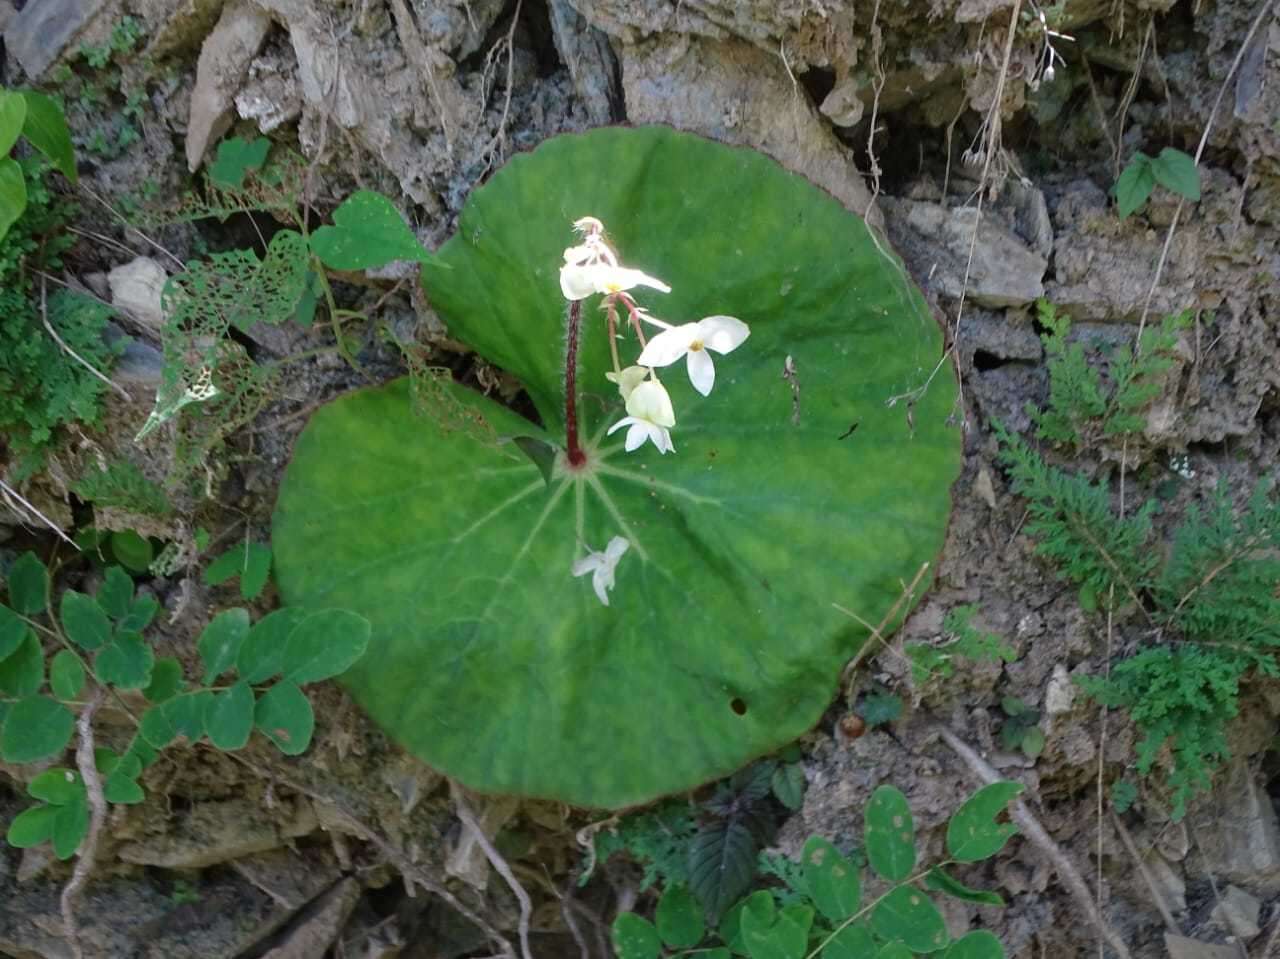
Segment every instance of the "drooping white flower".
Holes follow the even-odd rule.
[[[605,377],[618,386],[619,392],[624,401],[628,399],[635,388],[647,378],[649,372],[646,368],[638,366],[630,366],[623,369],[620,373],[606,372]]]
[[[622,536],[614,536],[603,552],[589,551],[587,556],[576,561],[572,568],[572,575],[577,578],[592,572],[592,586],[602,605],[609,606],[608,590],[614,588],[616,566],[629,547],[629,541]]]
[[[595,293],[608,294],[623,292],[638,286],[645,286],[667,293],[672,288],[664,282],[640,271],[603,262],[573,263],[567,262],[560,270],[560,282],[563,295],[570,301],[580,300]],[[566,254],[582,249],[582,247],[569,249]]]
[[[626,400],[626,411],[629,415],[612,425],[608,431],[610,435],[624,426],[629,426],[624,446],[627,452],[633,451],[649,440],[664,454],[669,451],[674,452],[668,428],[675,425],[674,412],[668,392],[655,378],[640,383],[632,389]]]
[[[694,323],[684,324],[662,332],[651,339],[636,361],[640,366],[663,367],[673,364],[682,357],[687,357],[687,367],[690,380],[696,390],[705,396],[711,392],[715,377],[715,367],[708,350],[724,354],[732,351],[748,338],[750,331],[748,325],[735,317],[715,314]]]

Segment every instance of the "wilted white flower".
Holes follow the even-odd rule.
[[[674,412],[668,392],[657,379],[650,379],[639,384],[632,389],[626,400],[626,410],[629,415],[611,426],[607,433],[611,434],[625,426],[629,427],[624,445],[627,452],[634,451],[648,439],[663,453],[675,450],[670,437],[669,428],[675,425]]]
[[[715,377],[714,363],[707,350],[724,354],[730,352],[747,339],[750,332],[748,325],[735,317],[717,315],[708,317],[694,323],[684,324],[662,332],[651,339],[637,360],[638,365],[650,367],[666,367],[687,356],[687,367],[690,380],[696,390],[706,397],[711,392]]]
[[[601,603],[609,607],[608,590],[615,586],[615,569],[620,559],[630,546],[629,541],[622,536],[614,536],[603,552],[589,551],[587,556],[576,561],[572,568],[572,575],[577,578],[592,572],[592,586]]]

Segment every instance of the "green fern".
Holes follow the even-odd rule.
[[[164,517],[172,513],[172,508],[162,488],[156,483],[148,479],[134,463],[124,460],[109,463],[104,469],[91,471],[79,479],[72,488],[78,497],[99,507],[120,509],[151,516]]]

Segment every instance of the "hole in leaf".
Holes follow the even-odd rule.
[[[736,697],[731,701],[730,706],[734,713],[740,716],[745,715],[747,711],[747,706],[744,700]]]

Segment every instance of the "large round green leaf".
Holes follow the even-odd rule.
[[[373,623],[369,652],[342,679],[365,709],[411,752],[472,787],[619,808],[716,778],[799,735],[817,720],[866,631],[832,604],[877,623],[942,543],[961,438],[946,422],[956,400],[952,372],[945,366],[912,406],[887,400],[923,387],[942,355],[941,332],[898,262],[838,203],[762,156],[663,128],[607,129],[554,139],[515,159],[469,199],[455,236],[423,271],[428,294],[452,333],[522,380],[546,430],[474,392],[451,388],[444,398],[486,418],[496,442],[446,429],[436,418],[413,415],[405,380],[346,396],[319,411],[300,438],[279,495],[273,535],[279,585],[287,604],[352,609]],[[636,295],[656,316],[678,323],[726,313],[750,323],[751,337],[733,353],[716,357],[717,383],[708,399],[693,392],[681,363],[662,374],[676,404],[675,453],[661,457],[651,445],[629,454],[604,430],[625,414],[610,382],[607,338],[595,297],[584,302],[580,417],[589,454],[584,470],[568,470],[561,454],[548,484],[508,437],[539,436],[564,444],[563,302],[557,277],[573,220],[587,214],[604,220],[625,264],[665,279],[674,292]],[[607,608],[596,599],[590,576],[573,578],[573,562],[619,535],[629,540]]]

